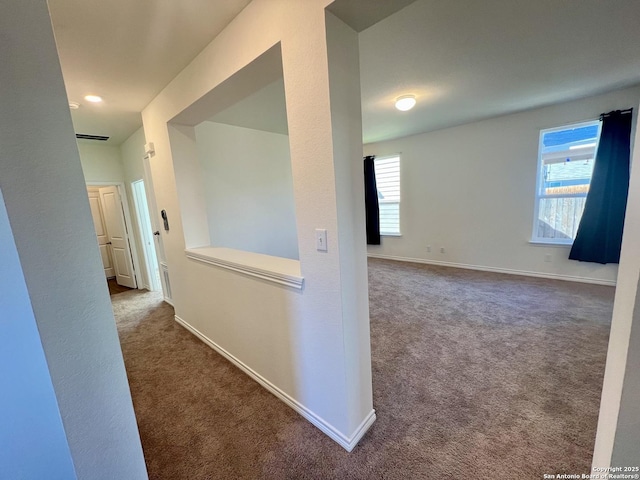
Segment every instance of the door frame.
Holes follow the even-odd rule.
[[[143,158],[143,179],[145,182],[145,188],[147,197],[147,201],[150,212],[150,219],[153,231],[163,232],[157,215],[158,209],[155,194],[155,187],[153,182],[153,178],[151,166],[151,159],[155,153],[147,153]],[[161,287],[163,294],[164,301],[173,306],[172,296],[169,275],[169,270],[166,258],[163,239],[162,235],[154,236],[156,243],[155,242],[156,257],[160,272]]]
[[[105,238],[105,244],[100,243],[100,236],[98,230],[96,226],[96,233],[98,240],[98,244],[101,251],[101,257],[103,247],[104,245],[104,253],[110,265],[108,268],[105,264],[105,258],[102,259],[104,268],[105,278],[107,279],[115,277],[115,268],[113,264],[112,252],[107,246],[108,237],[102,204],[100,197],[99,191],[101,187],[87,185],[86,187],[89,195],[89,200],[95,199],[97,202],[97,211],[95,215],[92,206],[92,215],[94,223],[96,223],[96,215],[98,215],[101,226],[104,231],[103,235]]]
[[[128,201],[128,197],[124,182],[110,181],[103,181],[97,182],[95,181],[85,182],[86,186],[104,187],[109,186],[115,186],[117,189],[120,196],[123,208],[125,224],[127,229],[128,242],[132,257],[134,269],[134,276],[136,281],[137,289],[144,289],[141,272],[142,272],[141,265],[139,259],[136,243],[137,236],[133,228]]]
[[[148,204],[145,181],[144,179],[139,179],[131,182],[131,188],[134,208],[138,222],[138,231],[142,245],[143,261],[148,281],[148,285],[144,285],[151,291],[161,291],[162,289],[159,278],[161,274],[157,261],[157,257],[153,227],[151,223],[151,213]],[[149,224],[148,226],[150,230],[148,234],[152,246],[147,246],[147,239],[145,235],[145,230],[147,227],[141,220],[141,213],[146,214]],[[154,273],[153,264],[157,265],[158,271],[158,279]],[[144,192],[138,192],[136,186],[141,184]],[[144,202],[144,205],[140,205],[140,201]],[[146,209],[146,212],[142,211]]]

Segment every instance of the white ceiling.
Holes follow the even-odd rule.
[[[640,0],[455,0],[419,0],[360,33],[364,143],[395,138],[590,95],[640,83]],[[85,93],[98,93],[106,99],[102,106],[85,105],[72,113],[77,132],[112,136],[110,143],[119,144],[141,125],[140,110],[229,23],[250,0],[182,0],[178,2],[115,0],[100,3],[96,0],[49,0],[69,99],[81,102]],[[286,114],[282,100],[283,85],[280,80],[216,116],[217,121],[284,133]],[[338,0],[350,6],[333,11],[354,26],[357,8],[367,8],[364,0]],[[417,94],[418,106],[410,112],[397,112],[392,105],[395,97],[408,93]],[[259,113],[278,108],[279,115],[269,116]],[[399,6],[407,5],[407,0],[393,0]],[[362,15],[367,24],[372,15]]]
[[[360,33],[360,44],[364,142],[369,143],[447,127],[489,117],[579,98],[630,85],[640,83],[640,1],[636,0],[420,0]],[[398,112],[393,109],[394,98],[405,93],[417,94],[418,105],[410,112]]]
[[[251,0],[48,0],[69,101],[80,102],[81,108],[71,111],[76,133],[110,136],[109,144],[118,145],[142,125],[140,112],[149,103]],[[104,97],[104,103],[97,105],[91,104],[82,98],[89,93]]]

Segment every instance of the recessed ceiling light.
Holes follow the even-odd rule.
[[[70,103],[69,101],[69,107],[70,109],[75,110],[79,108],[80,106],[81,105],[77,102],[75,102],[71,101]]]
[[[95,95],[87,95],[83,98],[86,100],[93,103],[99,103],[103,101],[102,97]]]
[[[416,104],[416,99],[414,95],[404,95],[397,98],[396,101],[395,106],[398,110],[403,111],[407,111],[413,108]]]

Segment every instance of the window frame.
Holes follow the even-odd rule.
[[[399,151],[398,153],[390,154],[382,156],[374,156],[374,175],[376,171],[375,166],[376,162],[394,158],[398,158],[398,178],[399,192],[400,192],[398,201],[388,202],[381,201],[379,198],[378,203],[398,203],[398,232],[390,232],[384,233],[380,231],[380,236],[397,237],[402,236],[401,223],[401,218],[402,188],[402,167],[401,154]],[[376,174],[376,187],[377,189],[378,179]],[[379,220],[381,224],[380,217],[380,212],[379,214]]]
[[[534,208],[531,237],[529,243],[534,244],[557,246],[572,246],[574,239],[551,238],[537,237],[540,204],[542,199],[551,198],[586,198],[587,193],[562,194],[553,194],[547,195],[541,194],[543,178],[542,174],[543,160],[544,137],[547,133],[596,125],[598,126],[594,150],[594,163],[595,163],[601,135],[602,127],[602,122],[598,118],[579,122],[566,124],[540,130],[539,135],[535,193]],[[589,185],[590,185],[592,178],[589,178]]]

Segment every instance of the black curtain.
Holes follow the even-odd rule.
[[[600,263],[619,263],[620,254],[630,175],[630,139],[632,116],[632,110],[618,110],[601,115],[602,129],[589,191],[585,204],[585,208],[569,258],[575,260]]]
[[[372,245],[380,245],[379,207],[374,164],[375,156],[365,156],[364,161],[365,202],[366,216],[366,230],[367,244]]]

